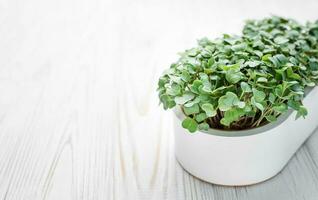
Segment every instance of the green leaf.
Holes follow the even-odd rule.
[[[194,105],[194,104],[198,104],[201,100],[200,96],[197,97],[193,100],[191,100],[184,104],[185,107],[190,107]]]
[[[317,71],[318,69],[318,61],[312,59],[311,61],[310,59],[309,66],[312,71]]]
[[[200,123],[198,127],[200,131],[201,130],[205,130],[206,131],[210,128],[208,123],[204,122],[202,123]]]
[[[210,50],[206,49],[204,49],[201,53],[202,57],[209,58],[212,56],[212,52]]]
[[[263,77],[259,77],[257,80],[257,82],[261,82],[265,83],[268,82],[267,78]]]
[[[267,120],[267,121],[272,122],[278,121],[277,120],[277,118],[273,115],[269,115],[265,117]]]
[[[277,112],[279,113],[283,113],[287,111],[288,109],[287,105],[285,103],[281,103],[281,104],[273,106],[273,108],[272,109]]]
[[[172,108],[176,105],[174,101],[170,96],[166,94],[162,94],[161,96],[160,94],[160,100],[163,104],[165,110],[171,108]]]
[[[290,40],[288,38],[280,36],[279,36],[275,38],[274,41],[275,43],[281,45],[279,44],[284,44],[288,42]]]
[[[201,114],[197,114],[195,117],[195,118],[197,122],[201,122],[205,120],[208,116],[204,113],[200,113]]]
[[[261,51],[255,50],[252,52],[260,58],[262,58],[263,54]]]
[[[216,96],[220,94],[223,94],[223,91],[229,87],[224,86],[220,86],[222,87],[217,88],[214,90],[213,90],[211,94]]]
[[[205,102],[209,102],[211,99],[210,95],[202,94],[201,94],[197,97],[201,100],[199,101],[204,103]]]
[[[307,109],[303,106],[300,106],[296,115],[296,119],[297,119],[300,117],[306,118],[305,117],[308,113]]]
[[[181,77],[176,76],[172,75],[169,75],[169,76],[172,81],[173,82],[179,85],[181,85],[183,83]]]
[[[242,43],[234,45],[231,47],[231,50],[236,52],[239,51],[243,51],[247,48],[247,44],[245,43]]]
[[[234,84],[238,82],[243,78],[243,74],[241,72],[233,70],[228,70],[230,71],[227,71],[226,75],[226,79],[229,83],[233,83]]]
[[[181,94],[181,89],[180,85],[173,83],[171,87],[172,88],[167,88],[167,94],[169,95],[176,96]]]
[[[189,107],[185,107],[183,108],[186,115],[190,115],[194,114],[199,113],[199,105],[197,104],[192,105],[194,106]]]
[[[244,108],[246,104],[245,102],[241,101],[237,102],[236,104],[234,104],[240,108]]]
[[[227,118],[222,118],[220,121],[221,124],[225,126],[230,126],[231,122],[226,119]]]
[[[217,113],[212,104],[208,103],[206,103],[201,106],[202,110],[204,110],[206,114],[208,117],[212,117],[216,115]]]
[[[197,93],[195,94],[199,94],[199,92],[200,94],[199,89],[202,85],[203,84],[201,80],[195,80],[191,86],[190,87],[192,92]]]
[[[264,101],[264,100],[266,96],[266,94],[262,91],[258,90],[255,88],[252,89],[253,95],[253,96],[256,102],[260,102]]]
[[[199,88],[199,92],[204,94],[208,94],[212,92],[211,87],[210,85],[203,85],[203,86]]]
[[[232,70],[236,72],[238,72],[240,68],[240,64],[238,63],[231,65],[220,65],[220,67],[223,71],[227,71]]]
[[[276,99],[276,96],[272,93],[269,94],[269,99],[270,103],[274,104]]]
[[[289,101],[288,99],[287,105],[291,108],[295,110],[298,110],[301,105],[300,102],[292,100],[291,98]]]
[[[191,92],[188,91],[186,92],[181,96],[174,97],[176,98],[174,99],[176,103],[176,104],[180,104],[182,105],[191,100],[196,96]]]
[[[232,108],[232,109],[225,111],[224,116],[221,120],[220,123],[226,126],[229,126],[232,122],[236,121],[245,114],[244,110],[237,108]]]
[[[275,67],[277,67],[281,66],[287,63],[288,61],[288,59],[282,54],[278,54],[268,59],[274,64]]]
[[[316,84],[313,82],[305,82],[305,85],[309,87],[314,87]]]
[[[248,113],[252,111],[252,108],[250,104],[246,104],[243,110],[244,110],[245,113]]]
[[[191,80],[191,76],[190,76],[189,72],[185,71],[182,71],[181,78],[183,81],[188,82]]]
[[[192,49],[187,52],[189,56],[193,57],[197,56],[200,52],[199,53],[198,49],[194,48]]]
[[[284,93],[284,90],[282,85],[280,84],[281,85],[277,85],[274,91],[275,91],[275,95],[279,97],[283,97]]]
[[[286,71],[287,73],[287,77],[291,79],[300,80],[301,80],[301,76],[296,73],[294,73],[291,67],[289,69],[288,67]]]
[[[264,43],[260,40],[255,40],[253,43],[253,47],[256,48],[254,47],[259,47],[261,49],[265,48],[264,47]]]
[[[245,66],[250,66],[248,67],[254,68],[258,66],[263,62],[260,61],[247,61],[245,64]]]
[[[198,126],[197,122],[193,119],[189,117],[188,117],[182,121],[182,127],[186,129],[191,133],[193,133],[197,130]]]
[[[252,90],[248,83],[244,82],[241,82],[240,85],[243,92],[246,93],[252,92]]]
[[[272,55],[270,54],[264,54],[266,55],[262,56],[262,61],[270,61],[270,59]]]
[[[254,95],[251,99],[251,104],[255,106],[257,108],[263,112],[264,110],[264,106],[260,103],[256,101]]]
[[[226,111],[230,109],[239,102],[239,100],[236,94],[232,92],[227,92],[226,95],[223,96],[219,98],[218,102],[218,106],[221,111]]]
[[[212,56],[208,61],[207,65],[208,63],[208,67],[211,67],[215,62],[215,60]]]
[[[167,77],[165,76],[161,77],[160,77],[158,82],[158,86],[159,88],[163,88],[168,81]]]

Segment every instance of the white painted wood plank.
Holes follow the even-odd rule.
[[[37,0],[25,1],[0,0],[0,54],[0,155],[0,199],[48,199],[52,200],[65,199],[107,199],[111,200],[132,199],[169,199],[227,200],[250,199],[303,199],[310,200],[318,198],[318,134],[314,134],[278,176],[261,184],[245,187],[225,187],[213,185],[199,180],[185,172],[175,160],[171,117],[171,113],[163,111],[158,105],[157,95],[155,91],[157,79],[163,69],[176,59],[176,52],[192,46],[196,39],[204,36],[215,37],[223,33],[239,33],[244,20],[248,18],[260,18],[272,13],[295,18],[301,21],[317,19],[318,2],[314,0],[304,2],[299,0],[213,1],[202,0],[198,1],[130,1],[126,0],[114,1],[76,1],[72,0],[44,1]]]

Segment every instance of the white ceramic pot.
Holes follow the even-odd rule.
[[[277,121],[258,128],[240,131],[226,131],[211,129],[206,132],[199,131],[191,134],[181,126],[181,121],[184,117],[180,111],[175,110],[174,124],[175,134],[175,151],[177,159],[186,171],[199,178],[208,182],[217,184],[234,186],[255,184],[268,179],[274,176],[283,169],[293,155],[302,144],[311,134],[318,125],[318,86],[307,94],[303,102],[308,110],[308,115],[305,119],[301,118],[295,120],[296,113],[291,111],[279,117]]]

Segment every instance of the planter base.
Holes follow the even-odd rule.
[[[177,163],[178,162],[184,171],[185,171],[194,177],[201,180],[202,181],[213,184],[221,186],[231,187],[244,186],[248,186],[257,185],[257,184],[265,182],[273,178],[281,172],[284,168],[276,174],[273,175],[273,176],[266,179],[262,180],[258,182],[246,184],[236,185],[224,185],[223,183],[219,183],[207,180],[206,180],[203,178],[197,176],[193,173],[189,171],[185,168],[184,168],[182,164],[178,159],[176,156]]]
[[[318,107],[315,102],[318,98],[318,89],[314,88],[306,97],[303,102],[309,111],[308,116],[304,119],[295,120],[296,113],[292,112],[280,117],[277,122],[269,124],[259,128],[243,131],[223,131],[210,129],[207,134],[204,132],[190,133],[181,127],[181,122],[182,118],[180,114],[175,115],[175,121],[174,125],[175,133],[175,150],[177,159],[186,171],[198,178],[211,183],[229,186],[238,186],[255,184],[269,179],[279,173],[297,150],[316,128],[318,124]]]

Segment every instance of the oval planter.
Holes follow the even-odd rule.
[[[282,170],[289,160],[306,139],[307,139],[318,125],[318,107],[317,103],[318,97],[318,88],[314,87],[306,96],[303,103],[309,111],[305,119],[301,118],[295,120],[296,113],[291,111],[280,116],[277,121],[254,129],[239,131],[226,131],[211,129],[206,132],[198,131],[192,134],[181,127],[181,120],[185,117],[180,110],[175,110],[174,120],[175,142],[175,151],[177,159],[184,169],[193,175],[203,180],[216,184],[234,186],[255,184],[266,180],[274,176]]]

